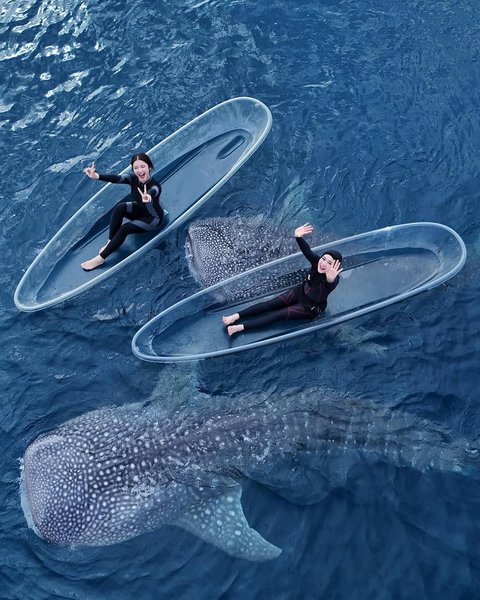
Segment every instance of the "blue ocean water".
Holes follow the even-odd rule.
[[[213,398],[226,395],[239,405],[253,394],[288,394],[290,390],[312,390],[320,408],[323,394],[337,394],[339,404],[350,399],[413,415],[423,441],[438,427],[454,440],[476,440],[479,434],[478,371],[480,228],[478,224],[478,105],[480,36],[478,3],[473,0],[395,3],[369,0],[321,0],[254,2],[250,0],[146,2],[59,0],[5,0],[0,7],[0,147],[3,160],[0,294],[2,343],[1,378],[0,599],[220,598],[340,599],[477,598],[480,587],[480,463],[458,473],[395,466],[372,449],[371,457],[359,456],[342,485],[333,478],[319,502],[285,497],[255,481],[244,483],[243,504],[249,523],[284,551],[277,560],[254,564],[232,558],[181,529],[166,527],[112,547],[65,549],[46,544],[27,527],[19,501],[19,462],[28,444],[41,433],[95,408],[141,401],[153,395],[167,408],[188,400],[188,385],[174,387],[175,367],[141,364],[130,352],[130,340],[137,329],[160,310],[197,289],[184,260],[185,227],[119,276],[60,307],[34,314],[18,313],[13,303],[13,291],[26,268],[59,227],[98,189],[81,171],[93,159],[101,170],[121,170],[134,150],[147,149],[203,111],[230,97],[246,95],[260,99],[272,109],[273,128],[262,148],[194,218],[261,214],[285,228],[309,221],[325,236],[342,237],[402,222],[437,221],[454,228],[465,240],[469,255],[463,271],[444,286],[334,330],[251,353],[188,365],[202,390]]]

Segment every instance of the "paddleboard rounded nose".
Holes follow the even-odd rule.
[[[38,310],[37,306],[33,299],[29,298],[27,293],[25,289],[25,274],[20,281],[14,293],[14,304],[20,311],[25,312],[30,312]]]

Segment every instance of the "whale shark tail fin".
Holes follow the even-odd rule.
[[[241,487],[237,485],[226,491],[223,495],[200,502],[188,512],[183,514],[175,524],[193,533],[205,541],[215,545],[230,555],[252,561],[264,561],[278,557],[282,550],[267,541],[255,530],[250,527],[245,517],[241,503]]]

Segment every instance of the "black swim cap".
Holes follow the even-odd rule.
[[[334,261],[339,260],[337,261],[342,262],[343,258],[341,253],[339,251],[335,250],[325,250],[322,254],[322,256],[327,254],[331,256],[334,260]]]

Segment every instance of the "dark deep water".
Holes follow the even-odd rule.
[[[101,170],[120,170],[135,149],[145,150],[209,107],[234,96],[249,95],[261,100],[271,108],[274,127],[262,147],[194,218],[262,214],[284,228],[310,221],[320,233],[334,238],[404,222],[437,221],[452,227],[464,238],[469,255],[464,269],[446,285],[325,333],[259,351],[190,365],[181,373],[211,397],[227,394],[239,407],[253,393],[288,394],[289,389],[329,390],[339,396],[411,413],[418,421],[419,435],[428,440],[430,422],[457,439],[475,440],[479,436],[478,371],[480,228],[478,224],[480,7],[476,1],[403,2],[322,0],[255,2],[249,0],[146,2],[55,0],[4,0],[0,8],[0,148],[3,161],[2,201],[1,352],[0,599],[226,598],[327,599],[477,598],[480,587],[480,464],[461,474],[401,468],[375,458],[360,457],[342,486],[329,482],[324,499],[309,506],[287,500],[256,482],[244,485],[243,505],[249,523],[284,551],[277,560],[255,564],[232,558],[184,531],[170,526],[111,547],[64,549],[46,544],[26,527],[18,490],[19,462],[29,441],[68,419],[94,409],[155,397],[167,408],[188,400],[188,387],[178,383],[176,368],[141,363],[130,353],[130,340],[137,329],[158,311],[197,289],[184,261],[185,226],[121,275],[59,307],[32,315],[17,312],[12,295],[22,274],[49,238],[99,188],[81,172],[93,159]]]

